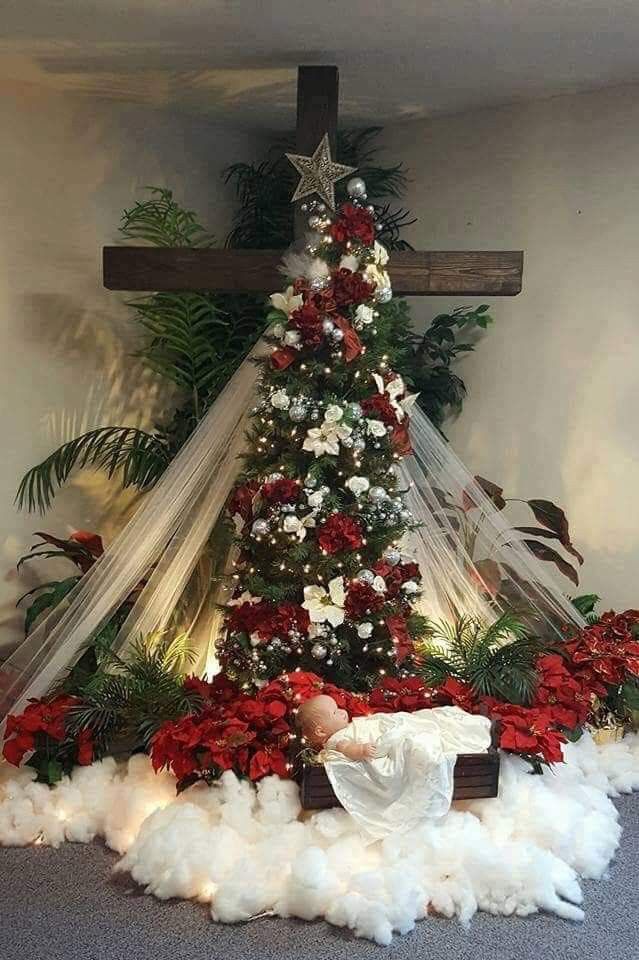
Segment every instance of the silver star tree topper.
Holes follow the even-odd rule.
[[[311,157],[287,153],[286,157],[300,174],[300,180],[293,195],[291,203],[316,193],[332,210],[335,206],[335,183],[349,174],[354,172],[356,168],[332,162],[328,133],[324,134],[318,146]]]

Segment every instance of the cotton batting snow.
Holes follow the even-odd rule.
[[[99,836],[122,857],[115,870],[128,872],[147,892],[161,899],[178,898],[207,902],[214,921],[233,923],[266,913],[309,920],[321,918],[386,946],[395,932],[406,933],[428,913],[439,913],[467,924],[477,910],[506,915],[526,915],[543,909],[572,920],[582,919],[580,877],[601,878],[618,847],[621,830],[611,797],[639,789],[639,736],[632,734],[619,743],[598,746],[587,736],[565,748],[567,761],[541,776],[530,775],[527,765],[515,757],[503,756],[499,798],[458,804],[441,820],[373,844],[365,845],[345,811],[331,810],[310,814],[301,812],[297,785],[271,776],[254,787],[226,772],[217,786],[196,785],[177,798],[173,777],[154,774],[146,757],[136,756],[123,766],[110,759],[79,769],[53,789],[33,782],[33,771],[0,766],[0,843],[7,846],[40,843],[56,846],[65,841],[86,843]]]

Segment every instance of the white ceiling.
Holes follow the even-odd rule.
[[[337,63],[341,71],[341,117],[352,122],[391,121],[451,113],[639,80],[639,0],[334,0],[81,0],[0,0],[0,74],[11,79],[36,82],[52,88],[123,101],[196,110],[224,123],[265,128],[293,125],[295,104],[295,70],[297,63]]]

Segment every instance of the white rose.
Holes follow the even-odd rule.
[[[363,325],[367,325],[373,322],[375,318],[374,315],[374,309],[366,304],[360,304],[355,311],[355,315],[356,321]]]
[[[359,262],[358,258],[353,255],[343,255],[340,261],[339,267],[342,269],[347,269],[353,272],[357,271],[359,267]]]
[[[328,423],[335,423],[342,419],[343,413],[342,408],[335,404],[330,404],[327,408],[324,415],[324,420]]]
[[[321,491],[317,491],[307,496],[308,504],[314,508],[318,508],[322,505],[324,497],[323,493]]]
[[[285,330],[284,326],[280,322],[272,327],[271,333],[274,337],[281,340],[284,336]]]
[[[409,580],[403,584],[402,588],[405,593],[410,594],[414,594],[420,591],[419,585],[415,581]]]
[[[382,421],[376,420],[367,420],[367,429],[370,434],[374,437],[380,438],[386,436],[386,427]]]
[[[288,346],[294,346],[298,344],[301,338],[299,332],[295,330],[287,330],[284,336],[284,343]]]
[[[369,489],[370,485],[368,478],[361,476],[352,476],[346,481],[345,486],[357,497],[358,497]]]
[[[271,395],[270,400],[272,406],[277,409],[284,410],[288,409],[290,405],[290,398],[284,389],[281,389],[276,391]]]
[[[386,593],[386,585],[384,579],[380,576],[375,576],[373,581],[372,586],[375,591],[379,593]]]
[[[374,255],[375,263],[380,266],[385,266],[389,260],[389,256],[388,252],[384,246],[376,240],[374,243]]]
[[[362,639],[368,639],[372,635],[374,627],[372,623],[368,622],[364,622],[358,625],[357,630],[358,637]]]
[[[285,532],[290,533],[296,533],[299,529],[301,525],[301,522],[299,518],[293,515],[286,515],[283,522],[283,528]]]

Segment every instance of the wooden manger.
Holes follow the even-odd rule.
[[[491,746],[487,752],[459,754],[454,771],[454,784],[453,801],[474,799],[495,798],[498,794],[500,758],[497,746],[498,737],[497,728],[493,725]],[[302,808],[306,810],[315,810],[332,808],[340,805],[331,785],[323,765],[309,762],[301,762],[296,765],[295,777],[300,786]]]

